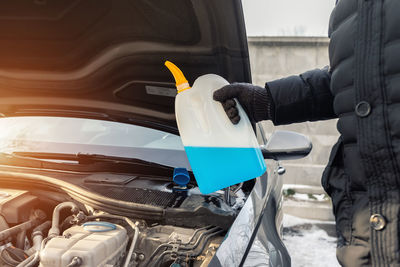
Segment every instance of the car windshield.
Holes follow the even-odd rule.
[[[153,129],[140,126],[115,122],[77,118],[51,117],[12,117],[12,118],[0,118],[0,152],[10,153],[13,152],[42,152],[75,154],[79,153],[90,154],[99,154],[113,156],[135,158],[153,162],[164,165],[171,166],[188,167],[186,155],[180,137],[176,135]]]

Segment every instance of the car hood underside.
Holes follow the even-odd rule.
[[[231,82],[250,82],[250,75],[246,36],[244,25],[242,8],[240,0],[228,1],[198,0],[191,1],[181,0],[168,1],[148,0],[135,0],[107,1],[103,0],[81,1],[59,0],[61,1],[5,1],[0,3],[0,113],[4,116],[69,116],[121,121],[121,122],[150,124],[160,128],[165,127],[176,128],[174,109],[174,98],[176,94],[172,77],[163,64],[166,59],[177,64],[184,72],[191,84],[201,74],[214,73],[222,76]]]

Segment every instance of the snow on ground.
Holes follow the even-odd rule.
[[[327,267],[335,267],[339,265],[336,259],[336,238],[327,234],[327,230],[331,235],[335,234],[333,230],[334,226],[334,222],[326,222],[314,220],[304,219],[285,214],[284,216],[283,223],[284,229],[283,240],[291,256],[292,267],[318,267],[322,266]]]
[[[296,200],[301,201],[313,201],[311,200],[318,201],[326,201],[326,194],[311,194],[297,193],[297,192],[292,196],[290,196]]]

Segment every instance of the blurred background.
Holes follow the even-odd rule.
[[[292,75],[297,75],[308,70],[319,68],[329,65],[328,52],[329,40],[327,36],[330,13],[334,7],[336,0],[242,0],[246,23],[253,83],[262,86],[268,81]],[[327,162],[332,145],[336,142],[339,135],[336,129],[336,120],[309,122],[276,127],[268,122],[263,122],[263,126],[268,134],[278,129],[290,130],[307,135],[313,143],[313,149],[310,155],[304,159],[293,161],[282,162],[282,166],[286,169],[286,173],[282,177],[284,181],[284,191],[285,199],[283,208],[285,213],[284,224],[284,241],[292,257],[293,266],[338,266],[335,257],[335,231],[331,203],[329,198],[324,192],[320,183],[322,173]]]

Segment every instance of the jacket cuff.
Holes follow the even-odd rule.
[[[260,87],[260,88],[254,91],[253,100],[254,114],[254,118],[256,122],[264,120],[271,120],[274,118],[274,114],[275,110],[273,100],[271,94],[271,93],[268,87],[264,88]]]

